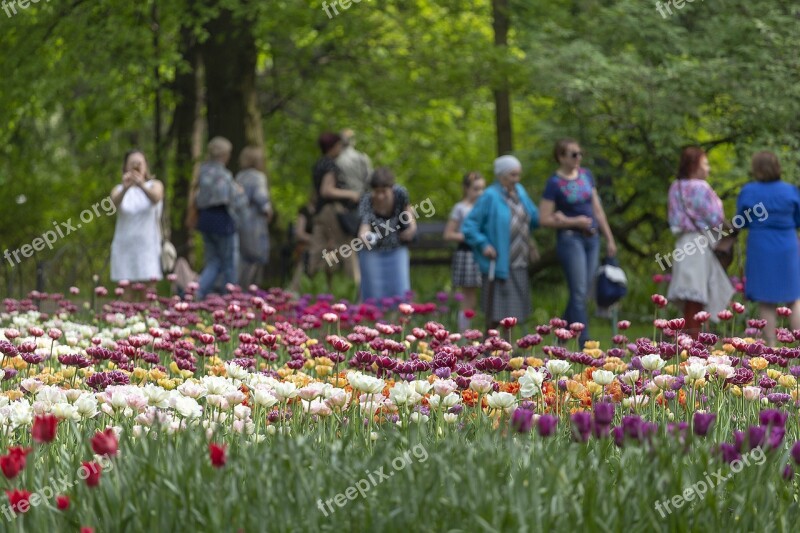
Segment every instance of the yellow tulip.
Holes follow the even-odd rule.
[[[585,390],[585,387],[578,382],[574,380],[567,380],[567,391],[574,396],[577,396]]]
[[[593,381],[591,381],[586,384],[586,387],[592,396],[595,396],[601,394],[603,390],[603,387]]]
[[[526,362],[529,364],[527,365],[535,368],[538,368],[544,365],[544,364],[543,360],[536,357],[531,356],[526,358]]]
[[[6,397],[7,396],[10,401],[15,401],[21,399],[24,395],[20,390],[14,389],[15,390],[10,390],[3,393]]]
[[[764,358],[760,357],[755,357],[750,359],[749,363],[751,368],[758,371],[765,369],[769,365],[768,361]]]
[[[173,380],[164,378],[157,381],[158,385],[162,387],[166,390],[172,390],[176,388],[175,382]]]
[[[521,357],[516,357],[511,359],[510,359],[508,363],[510,367],[514,370],[519,370],[522,366],[525,360]]]
[[[788,375],[783,375],[778,378],[778,382],[782,387],[790,389],[792,388],[796,388],[797,384],[797,380],[794,376],[787,374]]]
[[[782,376],[782,372],[776,369],[770,368],[766,370],[767,376],[771,378],[772,379],[777,380]]]
[[[732,395],[736,397],[740,397],[742,396],[742,392],[741,388],[737,385],[734,385],[730,387],[730,391]]]

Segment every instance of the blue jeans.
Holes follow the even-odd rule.
[[[577,322],[585,324],[585,328],[580,335],[580,347],[589,339],[589,319],[587,307],[587,303],[594,277],[599,265],[599,235],[585,236],[579,232],[571,230],[562,230],[558,232],[556,246],[557,254],[564,270],[570,294],[568,303],[563,318],[570,323]]]
[[[198,282],[199,284],[198,297],[203,300],[213,289],[218,276],[222,274],[223,285],[229,283],[236,284],[237,280],[235,257],[236,248],[235,243],[236,234],[225,235],[207,233],[203,232],[205,265]]]

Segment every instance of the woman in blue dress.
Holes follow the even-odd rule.
[[[757,152],[752,159],[752,173],[754,180],[743,187],[737,199],[737,215],[732,221],[735,228],[747,227],[749,231],[747,241],[745,294],[748,299],[758,302],[760,317],[766,320],[765,338],[770,346],[775,345],[776,305],[787,304],[792,311],[790,325],[792,329],[800,329],[800,255],[796,230],[800,227],[800,194],[797,187],[781,180],[781,168],[777,157],[772,152]]]

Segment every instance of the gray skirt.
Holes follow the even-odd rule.
[[[527,268],[512,268],[507,280],[495,279],[494,283],[493,302],[490,321],[498,321],[506,317],[516,317],[520,323],[526,321],[531,312],[531,305],[529,281]],[[485,314],[488,314],[488,301],[489,283],[488,276],[483,273],[482,279],[481,304]]]
[[[711,314],[711,319],[714,323],[718,321],[717,313],[727,307],[735,291],[725,271],[719,263],[710,247],[698,247],[695,240],[702,235],[697,232],[689,232],[680,235],[677,240],[675,250],[693,250],[692,255],[684,254],[679,262],[672,259],[672,276],[667,295],[668,300],[681,307],[686,300],[704,304],[704,309]],[[694,240],[696,244],[689,248],[685,247]]]

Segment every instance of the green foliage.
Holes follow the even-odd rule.
[[[371,155],[376,165],[390,165],[416,201],[431,198],[441,219],[460,196],[459,177],[472,168],[491,176],[495,134],[492,89],[503,79],[511,91],[516,152],[525,164],[524,184],[537,199],[552,168],[551,147],[556,137],[579,137],[588,155],[586,163],[595,173],[614,230],[622,246],[621,259],[632,278],[648,277],[657,270],[653,256],[674,246],[665,224],[665,194],[683,144],[699,143],[711,150],[712,183],[724,198],[730,217],[738,188],[747,180],[749,156],[758,148],[778,151],[788,180],[796,183],[800,146],[796,117],[800,115],[798,6],[789,0],[734,0],[691,3],[664,19],[652,3],[631,0],[511,1],[511,31],[507,50],[494,49],[491,1],[437,0],[361,2],[329,19],[320,2],[221,0],[202,3],[104,0],[41,3],[2,19],[0,69],[7,74],[0,83],[0,183],[7,200],[0,214],[0,247],[15,248],[102,198],[118,178],[121,154],[133,144],[145,148],[172,192],[175,182],[188,180],[175,168],[172,113],[176,104],[175,76],[188,68],[181,58],[182,30],[202,41],[211,38],[204,26],[224,8],[252,22],[258,50],[257,84],[268,158],[268,170],[281,234],[305,200],[310,187],[310,169],[318,154],[314,141],[321,131],[351,127],[359,133],[359,148]],[[61,290],[96,273],[107,278],[107,257],[113,226],[109,220],[76,234],[59,262],[74,265],[73,274],[53,276],[51,290]],[[163,161],[154,161],[156,128],[164,136]],[[538,231],[545,253],[552,248],[552,234]],[[542,275],[549,280],[559,279],[556,265],[550,264]],[[162,100],[161,124],[155,124],[156,91]],[[34,260],[21,266],[31,288]],[[56,251],[37,253],[36,261],[54,259]],[[187,198],[168,198],[178,213]],[[646,311],[646,299],[633,297],[640,312]],[[26,203],[10,202],[24,194]]]
[[[576,527],[589,531],[630,531],[761,530],[770,523],[776,531],[790,531],[800,512],[795,498],[796,482],[780,478],[789,453],[783,450],[754,455],[738,474],[710,451],[711,440],[692,438],[684,449],[672,436],[656,435],[652,446],[629,442],[619,450],[609,439],[591,439],[588,444],[571,443],[567,423],[560,424],[558,436],[545,439],[534,434],[512,436],[485,426],[463,431],[446,424],[439,439],[430,428],[413,426],[413,431],[382,429],[380,439],[368,448],[356,430],[348,429],[334,440],[322,430],[289,437],[274,436],[256,445],[236,435],[217,435],[210,440],[228,445],[226,466],[213,469],[208,458],[208,439],[198,427],[173,435],[154,426],[147,436],[134,437],[125,421],[119,456],[112,459],[97,488],[88,488],[79,476],[80,461],[93,457],[88,444],[92,431],[64,422],[57,441],[36,448],[24,473],[12,483],[34,492],[51,484],[51,477],[69,483],[70,509],[58,512],[51,500],[32,509],[3,528],[10,531],[42,531],[89,526],[98,531],[249,531],[475,531],[477,523],[484,531],[565,530]],[[715,483],[700,497],[661,515],[655,505],[680,495],[692,485],[709,478]],[[333,500],[363,479],[364,495]],[[714,473],[730,477],[721,483]]]

